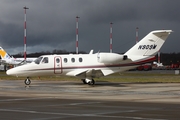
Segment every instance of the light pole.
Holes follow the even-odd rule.
[[[26,5],[24,8],[23,6],[24,12],[24,59],[26,62],[26,41],[27,35],[26,37],[27,32],[26,27],[26,10],[30,8],[28,8],[27,9]]]
[[[113,23],[111,21],[110,26],[110,53],[112,53],[112,25]]]
[[[140,28],[136,27],[136,43],[138,43],[138,29]]]
[[[76,16],[76,54],[78,54],[78,18],[81,18],[78,16]]]

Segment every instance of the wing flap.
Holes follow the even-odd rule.
[[[66,75],[71,76],[75,76],[81,78],[92,78],[104,76],[103,72],[100,70],[90,69],[92,70],[84,69],[82,70],[75,70],[67,73]]]
[[[87,69],[83,70],[85,69],[81,70],[77,70],[71,71],[66,74],[68,76],[77,76],[81,74],[86,73]]]

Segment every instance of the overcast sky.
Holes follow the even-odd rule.
[[[24,6],[28,7],[27,14],[27,53],[46,51],[51,51],[55,49],[70,51],[75,51],[76,33],[76,16],[79,16],[79,51],[89,52],[92,48],[96,52],[100,51],[109,52],[110,30],[110,22],[113,22],[113,52],[117,52],[121,53],[125,52],[135,44],[136,38],[136,27],[139,27],[139,40],[151,31],[162,29],[170,29],[174,31],[169,37],[162,48],[161,52],[171,53],[172,52],[180,52],[180,4],[180,0],[0,0],[0,45],[10,54],[16,54],[24,51]]]

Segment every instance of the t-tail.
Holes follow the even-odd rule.
[[[150,57],[155,56],[162,46],[172,31],[173,30],[156,30],[158,31],[153,31],[151,32],[147,35],[140,41],[136,44],[130,49],[124,54],[127,55],[132,61],[136,61],[148,58]]]

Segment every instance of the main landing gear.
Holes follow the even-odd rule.
[[[27,85],[30,85],[31,83],[31,79],[30,81],[29,77],[27,77],[24,82],[26,86]]]
[[[92,85],[96,84],[95,83],[94,79],[81,79],[84,84]]]

